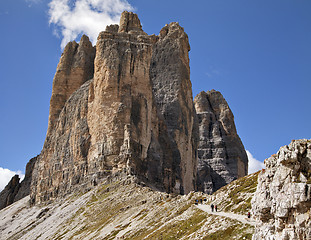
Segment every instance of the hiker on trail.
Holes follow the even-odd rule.
[[[214,210],[214,206],[215,205],[211,204],[211,209],[213,213]]]
[[[250,212],[248,212],[248,218],[250,218]]]
[[[217,205],[215,205],[215,212],[217,212]]]

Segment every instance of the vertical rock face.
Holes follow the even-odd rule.
[[[247,175],[248,171],[248,159],[243,145],[237,133],[234,121],[234,117],[226,101],[223,97],[220,92],[214,90],[206,92],[201,92],[195,97],[194,101],[199,123],[199,136],[198,157],[197,180],[197,190],[210,194],[225,185],[236,179]]]
[[[153,48],[150,71],[152,86],[157,106],[164,118],[167,126],[170,140],[174,146],[173,157],[177,167],[175,170],[181,173],[180,185],[183,189],[182,191],[188,192],[193,189],[197,162],[195,137],[194,128],[194,111],[192,97],[192,90],[190,78],[190,73],[188,52],[190,49],[188,37],[182,28],[176,23],[171,23],[163,28],[160,32],[159,39]]]
[[[87,122],[88,102],[88,96],[90,81],[87,81],[68,99],[59,115],[58,119],[55,123],[55,127],[46,138],[44,146],[36,162],[33,173],[31,187],[31,202],[40,202],[47,201],[74,191],[74,187],[80,185],[83,190],[83,184],[91,181],[88,172],[88,167],[87,158],[90,142],[90,136]]]
[[[96,184],[104,177],[119,174],[133,174],[141,181],[166,192],[186,193],[195,189],[196,163],[195,124],[195,115],[192,99],[188,54],[189,48],[188,38],[181,27],[176,23],[165,26],[158,36],[153,35],[149,36],[142,30],[140,22],[136,14],[125,12],[121,16],[120,25],[107,26],[106,31],[99,34],[94,61],[94,49],[84,36],[79,45],[74,42],[68,44],[60,61],[54,80],[51,101],[48,133],[43,149],[35,165],[31,190],[32,203],[44,202],[66,194],[77,187],[81,188]]]
[[[33,157],[35,158],[30,159],[26,166],[25,175],[24,179],[21,181],[19,190],[14,198],[14,202],[19,200],[30,194],[30,188],[32,179],[32,175],[35,163],[36,163],[37,159],[37,157]]]
[[[91,79],[93,75],[94,71],[94,65],[95,49],[92,45],[87,36],[83,35],[81,39],[79,44],[74,41],[68,43],[64,50],[56,71],[53,82],[52,95],[50,102],[50,106],[49,121],[48,127],[47,136],[49,136],[55,125],[59,115],[65,103],[70,96],[75,91],[87,80]]]
[[[259,174],[257,189],[252,200],[252,210],[255,217],[263,223],[256,227],[253,239],[311,239],[311,217],[310,213],[311,203],[311,140],[303,140],[294,140],[287,146],[281,147],[278,153],[265,160],[266,169]]]

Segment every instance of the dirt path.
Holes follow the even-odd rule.
[[[195,206],[203,211],[204,211],[210,214],[226,217],[233,219],[235,219],[243,223],[248,224],[255,226],[259,223],[258,222],[252,218],[248,219],[247,216],[232,213],[224,212],[213,212],[211,211],[211,207],[208,205],[198,204],[200,205],[195,205]]]

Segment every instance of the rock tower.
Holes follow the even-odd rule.
[[[227,184],[236,179],[247,175],[248,171],[248,159],[243,145],[237,133],[234,121],[234,117],[226,101],[220,92],[213,90],[206,92],[202,92],[197,95],[194,100],[195,108],[197,113],[199,126],[198,162],[197,173],[197,190],[210,194]]]
[[[78,187],[96,185],[103,177],[119,174],[130,174],[136,176],[138,180],[165,192],[187,193],[195,189],[196,168],[197,164],[195,133],[195,111],[193,106],[188,53],[190,49],[186,32],[175,22],[164,27],[158,36],[153,35],[149,36],[142,30],[140,22],[136,14],[123,12],[119,25],[108,26],[105,31],[99,34],[96,47],[92,47],[87,37],[83,36],[79,43],[73,42],[68,43],[60,60],[53,82],[48,131],[44,146],[35,166],[31,188],[31,198],[33,202],[40,203],[64,195]]]
[[[165,25],[158,35],[149,35],[144,32],[137,14],[124,11],[121,16],[119,25],[111,25],[99,34],[96,46],[92,46],[87,36],[83,35],[79,43],[74,41],[67,44],[61,57],[54,77],[47,133],[43,148],[39,156],[32,160],[21,186],[16,176],[0,197],[0,206],[4,207],[17,199],[30,194],[32,204],[50,201],[74,191],[86,191],[106,178],[115,179],[130,175],[135,181],[169,193],[185,194],[195,190],[211,193],[233,180],[247,174],[247,158],[242,144],[236,132],[232,113],[225,100],[219,92],[213,91],[200,93],[195,99],[196,110],[193,103],[188,52],[190,48],[187,35],[179,24],[175,22]]]

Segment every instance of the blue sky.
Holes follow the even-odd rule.
[[[122,0],[0,0],[0,64],[1,68],[0,75],[1,86],[0,91],[0,179],[10,170],[12,174],[20,169],[23,173],[27,161],[41,152],[47,128],[49,107],[53,77],[65,42],[80,36],[82,32],[88,34],[95,42],[97,31],[104,30],[104,26],[118,21],[120,10],[131,9],[138,14],[144,29],[148,34],[157,34],[164,25],[173,21],[178,21],[188,34],[191,47],[190,58],[191,78],[194,96],[200,92],[215,89],[222,93],[233,111],[238,132],[246,149],[257,159],[261,161],[278,151],[281,146],[289,144],[292,139],[311,138],[311,113],[310,109],[311,69],[311,0],[212,0],[180,1]]]

